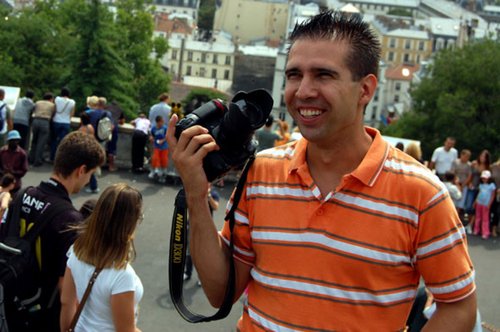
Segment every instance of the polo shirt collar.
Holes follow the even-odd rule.
[[[372,187],[375,183],[382,170],[389,153],[389,145],[382,137],[379,131],[373,128],[365,127],[365,130],[373,139],[369,149],[361,163],[352,173],[352,175],[366,185]]]
[[[367,186],[373,186],[382,170],[389,153],[389,145],[382,137],[379,131],[370,127],[365,127],[365,130],[373,139],[368,151],[360,164],[351,174],[352,176],[356,178]],[[304,167],[307,168],[306,153],[308,143],[306,139],[302,138],[297,141],[291,161],[289,169],[289,173]]]

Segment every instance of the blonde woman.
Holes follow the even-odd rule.
[[[138,304],[143,294],[143,285],[130,264],[135,256],[133,241],[135,230],[138,224],[142,219],[142,196],[137,190],[125,184],[114,184],[106,189],[99,198],[93,212],[79,228],[81,232],[74,244],[69,250],[67,266],[64,278],[61,296],[61,331],[67,331],[78,307],[92,274],[96,268],[103,268],[97,278],[76,325],[75,331],[125,331],[136,332],[141,331],[136,327],[138,308]]]
[[[419,145],[417,143],[413,142],[409,143],[404,152],[406,153],[418,161],[423,164],[424,162],[422,158],[422,152]]]

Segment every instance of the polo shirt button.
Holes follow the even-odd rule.
[[[324,214],[324,209],[321,208],[317,210],[316,214],[320,216]]]

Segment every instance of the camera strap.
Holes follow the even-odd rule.
[[[229,222],[230,233],[229,250],[229,269],[228,282],[226,288],[224,300],[218,311],[213,316],[205,316],[193,313],[185,305],[183,299],[183,279],[187,246],[186,245],[188,233],[187,226],[187,206],[184,188],[179,191],[176,197],[171,232],[169,262],[169,280],[170,296],[175,307],[181,316],[189,322],[193,323],[206,322],[223,319],[230,313],[233,303],[235,291],[235,271],[233,254],[234,250],[233,233],[235,222],[235,212],[241,198],[249,169],[255,159],[253,154],[247,161],[239,179],[234,194],[232,206],[224,219]]]

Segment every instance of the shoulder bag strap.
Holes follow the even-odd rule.
[[[57,106],[56,109],[56,113],[60,114],[63,113],[70,102],[69,100],[66,100],[66,102],[62,110],[60,111],[57,110]]]
[[[100,272],[101,272],[102,268],[96,268],[93,273],[90,279],[84,294],[81,301],[80,302],[74,316],[68,329],[67,332],[73,332],[75,328],[82,311],[85,304],[89,296],[96,279]]]

